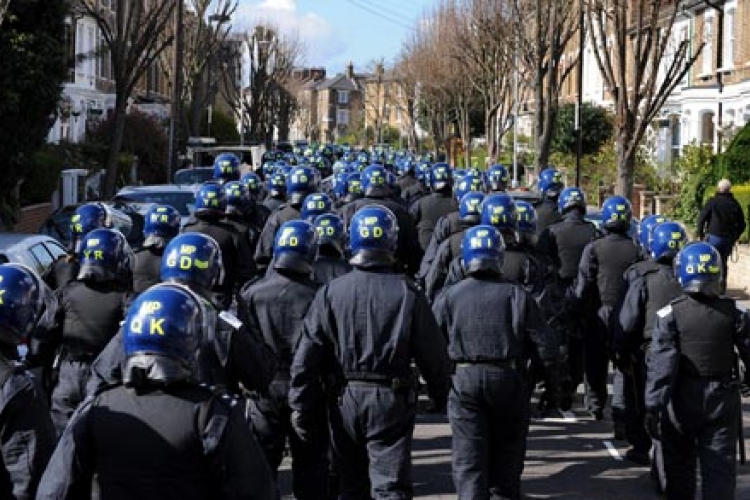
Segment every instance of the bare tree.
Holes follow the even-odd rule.
[[[4,19],[4,18],[10,3],[10,0],[0,0],[0,24],[1,26]]]
[[[648,126],[657,115],[667,99],[684,78],[702,51],[704,42],[697,44],[691,54],[691,39],[677,39],[672,32],[676,17],[683,7],[681,2],[669,0],[652,0],[648,2],[629,0],[586,0],[586,12],[594,53],[608,92],[614,104],[617,160],[617,176],[616,193],[630,198],[632,191],[638,147],[646,132]]]
[[[561,62],[569,43],[579,28],[576,13],[576,3],[570,0],[512,0],[512,17],[518,42],[517,62],[528,71],[528,83],[531,88],[535,108],[534,119],[534,131],[536,146],[535,169],[540,170],[546,167],[550,155],[558,108],[558,98],[562,84],[576,65],[577,60],[564,67]],[[611,0],[616,4],[622,0]]]
[[[128,100],[132,95],[137,85],[148,69],[157,62],[159,55],[171,44],[173,37],[162,36],[172,21],[176,1],[152,0],[118,0],[112,9],[99,0],[77,0],[84,11],[95,20],[103,40],[104,48],[109,54],[115,87],[114,134],[110,143],[106,166],[104,195],[109,198],[115,194],[118,157],[122,144]]]
[[[419,150],[420,144],[419,137],[417,132],[418,122],[418,100],[419,96],[418,87],[418,76],[414,69],[414,62],[412,58],[402,53],[402,54],[394,69],[394,73],[400,93],[400,97],[397,101],[403,116],[407,122],[406,126],[408,149],[415,151]]]

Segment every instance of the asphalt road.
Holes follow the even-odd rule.
[[[533,419],[528,441],[528,447],[522,483],[522,490],[526,499],[584,500],[642,500],[657,499],[648,468],[636,466],[623,458],[628,447],[626,442],[612,440],[611,420],[595,421],[584,410],[575,408],[563,419]],[[456,497],[451,475],[451,448],[450,427],[445,416],[420,414],[418,418],[413,449],[414,491],[416,498],[439,499]],[[750,500],[750,465],[738,468],[738,483],[736,500]],[[280,478],[283,497],[290,498],[289,463],[288,458],[284,463]],[[750,400],[746,400],[744,407],[746,435],[750,434]],[[746,447],[750,453],[750,439],[746,439]]]

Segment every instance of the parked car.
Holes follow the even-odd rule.
[[[213,179],[213,167],[197,167],[193,168],[187,168],[176,171],[173,176],[173,183],[179,185],[191,185],[202,184]]]
[[[18,263],[26,265],[35,271],[41,276],[45,274],[55,260],[66,253],[65,247],[51,236],[35,234],[9,233],[0,233],[0,264],[9,263]]]
[[[116,194],[113,200],[115,203],[120,205],[137,203],[140,204],[149,204],[153,203],[170,205],[179,211],[182,217],[183,223],[190,217],[194,209],[195,199],[195,193],[199,186],[195,185],[184,185],[165,184],[161,185],[133,186],[123,188]]]
[[[108,210],[113,226],[125,235],[131,245],[136,249],[142,242],[143,218],[138,209],[130,204],[121,204],[110,202],[102,202]],[[63,206],[51,214],[42,224],[38,233],[52,237],[65,247],[69,246],[71,240],[70,229],[70,220],[76,210],[81,204]]]

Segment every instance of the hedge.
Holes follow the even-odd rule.
[[[740,242],[747,243],[750,239],[750,184],[732,186],[731,192],[742,208],[746,223],[748,223],[748,227],[740,238]],[[712,197],[715,195],[715,190],[707,190],[704,194],[704,204]]]

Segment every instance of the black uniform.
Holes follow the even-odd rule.
[[[651,441],[643,424],[645,415],[644,396],[646,377],[646,353],[650,345],[658,311],[669,304],[672,300],[683,293],[675,277],[671,263],[658,263],[651,260],[637,263],[626,272],[626,276],[631,278],[619,315],[619,327],[615,330],[619,338],[615,338],[615,347],[619,352],[618,357],[629,365],[630,373],[624,382],[624,406],[626,411],[625,436],[635,451],[644,454],[651,449]]]
[[[427,248],[438,220],[449,213],[458,211],[458,206],[451,190],[435,192],[421,198],[410,207],[409,211],[413,218],[417,229],[419,244],[423,251]]]
[[[0,475],[0,498],[34,499],[38,484],[56,443],[56,433],[51,420],[45,396],[37,386],[31,375],[13,362],[6,361],[16,356],[15,347],[3,346],[3,357],[0,361],[0,432],[2,438],[0,445],[4,473]]]
[[[577,275],[582,254],[586,245],[599,235],[593,223],[584,220],[582,210],[572,209],[566,213],[560,221],[552,224],[541,234],[537,247],[539,253],[546,256],[554,269],[554,283],[547,286],[545,307],[551,314],[546,318],[556,330],[567,353],[563,368],[567,374],[561,382],[561,408],[569,409],[577,387],[583,380],[583,354],[582,327],[578,311],[574,311],[569,298],[572,292],[571,288]]]
[[[277,230],[285,223],[292,220],[300,219],[301,216],[300,207],[287,204],[274,211],[268,218],[259,238],[255,252],[255,260],[259,268],[265,268],[269,266],[273,256],[273,248]]]
[[[416,176],[411,172],[410,172],[398,177],[396,182],[402,196],[405,191],[412,186],[418,183]]]
[[[543,197],[541,201],[535,204],[535,207],[537,215],[537,235],[538,237],[550,226],[555,223],[560,221],[561,218],[556,201],[547,197]]]
[[[239,235],[234,228],[218,218],[210,217],[197,218],[185,225],[182,231],[184,233],[202,233],[215,239],[221,250],[224,270],[223,282],[218,285],[218,291],[221,295],[218,299],[224,309],[228,309],[231,304],[236,283],[248,277],[241,276],[239,263],[240,255]]]
[[[149,247],[143,247],[135,252],[136,259],[133,274],[133,295],[136,296],[156,284],[161,282],[160,273],[164,247],[151,246]]]
[[[547,363],[555,363],[559,342],[549,333],[533,298],[519,285],[506,282],[499,277],[469,277],[443,292],[433,308],[442,332],[449,338],[449,355],[456,368],[449,400],[449,415],[453,436],[452,454],[454,479],[459,498],[520,498],[520,481],[525,453],[529,420],[527,380],[524,371],[528,359],[535,358]]]
[[[52,290],[56,290],[75,280],[79,272],[80,268],[77,258],[74,254],[67,254],[60,257],[54,261],[44,276],[44,281]]]
[[[61,328],[61,342],[58,381],[52,393],[52,418],[59,433],[63,431],[73,413],[86,396],[86,388],[91,372],[91,364],[119,329],[119,324],[123,320],[126,297],[126,292],[118,288],[114,282],[92,282],[74,281],[59,291],[58,324]]]
[[[412,357],[427,383],[430,395],[439,408],[445,404],[449,382],[449,361],[444,337],[440,335],[426,299],[407,276],[382,268],[357,268],[320,289],[305,319],[303,334],[291,368],[292,382],[289,398],[291,408],[307,418],[315,413],[325,399],[321,395],[321,377],[336,376],[341,388],[339,403],[329,408],[333,445],[341,475],[341,498],[408,498],[412,497],[411,446],[415,420],[417,392],[411,366]]]
[[[315,281],[321,284],[326,284],[335,279],[349,272],[352,268],[350,264],[340,255],[336,251],[325,250],[325,247],[320,247],[318,256],[313,264],[313,276]]]
[[[37,498],[49,500],[91,498],[92,483],[95,474],[102,499],[128,499],[173,498],[202,500],[207,498],[228,499],[240,498],[270,500],[276,499],[274,482],[260,450],[239,410],[232,400],[223,400],[206,389],[186,382],[134,388],[119,386],[106,390],[88,401],[76,415],[63,435],[41,482]]]
[[[237,290],[241,289],[245,284],[257,275],[257,268],[254,259],[254,255],[255,251],[262,227],[258,229],[242,217],[238,216],[228,216],[224,221],[233,228],[237,236],[237,249],[238,277],[236,281],[236,286]]]
[[[430,192],[426,185],[420,181],[407,188],[402,191],[401,196],[408,207],[412,206],[420,199],[425,196]]]
[[[465,231],[467,227],[453,234],[446,240],[442,242],[438,248],[431,266],[424,280],[424,288],[426,296],[430,302],[434,301],[445,285],[447,275],[452,262],[457,258],[461,256],[461,247]]]
[[[619,308],[626,290],[623,276],[625,272],[640,256],[639,248],[627,235],[611,232],[587,245],[581,258],[575,292],[579,311],[584,316],[588,326],[584,333],[585,357],[585,368],[587,387],[587,408],[600,419],[607,400],[607,378],[613,333],[613,311]],[[620,423],[625,421],[624,409],[615,407],[613,411],[613,420]],[[617,388],[622,389],[622,382]]]
[[[286,202],[284,197],[268,197],[263,200],[262,204],[269,212],[269,216],[283,206]]]
[[[326,432],[316,432],[316,438],[307,442],[300,440],[291,426],[288,398],[290,379],[289,371],[302,327],[302,322],[319,286],[308,277],[282,269],[274,269],[274,272],[249,284],[241,293],[239,312],[244,323],[251,332],[264,338],[278,356],[279,365],[269,389],[254,396],[250,401],[250,411],[254,429],[272,471],[276,473],[281,463],[288,438],[293,458],[293,490],[297,499],[325,498],[328,468],[327,454],[328,442]],[[326,429],[324,413],[316,414],[319,429]]]
[[[727,268],[728,259],[735,243],[745,230],[746,226],[745,216],[740,205],[731,192],[718,192],[702,207],[697,223],[697,235],[700,240],[706,236],[706,241],[717,249],[721,255],[724,268],[722,285],[726,290]]]
[[[734,371],[736,347],[745,366],[750,366],[750,319],[747,314],[739,311],[734,300],[724,297],[710,298],[698,295],[682,295],[658,312],[649,355],[645,400],[647,412],[661,416],[661,439],[666,477],[666,493],[669,500],[694,499],[696,486],[696,457],[700,462],[703,499],[734,499],[736,484],[736,446],[741,416],[741,403],[737,375]]]
[[[461,223],[458,212],[451,212],[437,221],[436,225],[427,248],[422,258],[419,270],[416,275],[417,282],[423,284],[430,269],[441,244],[453,234],[465,229],[465,225]]]
[[[417,238],[416,228],[412,217],[402,205],[388,198],[373,197],[369,196],[357,200],[344,206],[341,210],[341,216],[347,228],[352,217],[359,209],[369,205],[378,204],[390,209],[396,217],[399,225],[398,242],[398,246],[395,253],[401,267],[406,269],[407,274],[413,276],[418,270],[422,255],[422,251]]]

